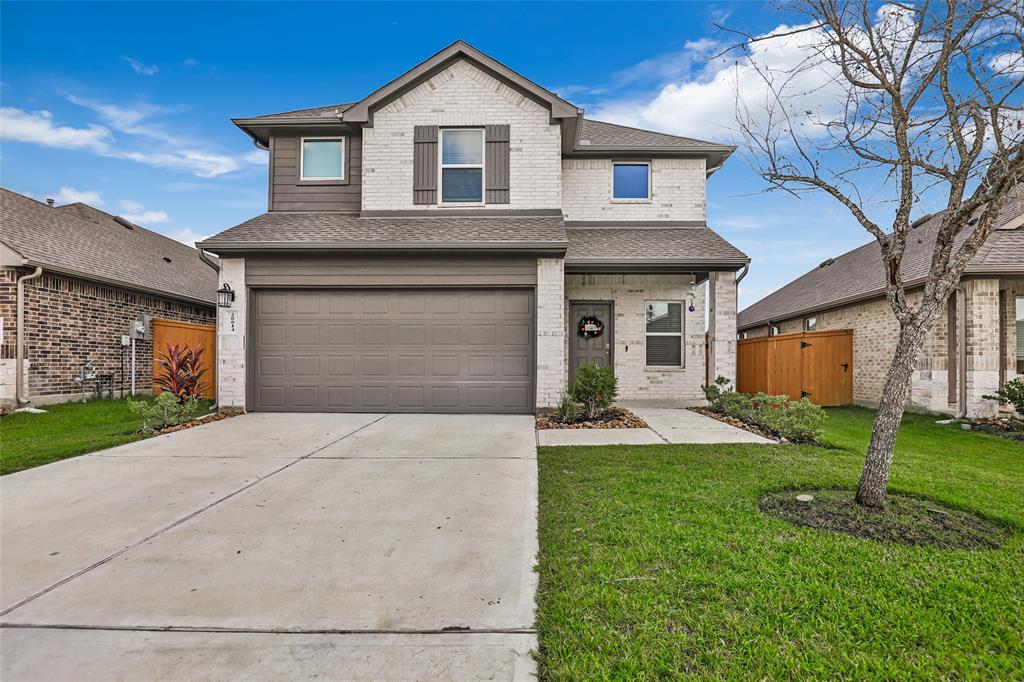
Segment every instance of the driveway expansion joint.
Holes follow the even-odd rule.
[[[243,628],[195,626],[120,626],[65,624],[9,623],[0,621],[0,629],[72,630],[126,632],[177,632],[200,633],[237,634],[314,635],[463,635],[482,634],[535,635],[538,631],[533,628],[473,628],[465,627],[433,629],[427,628],[393,629],[344,629],[322,628],[305,629],[301,628]]]

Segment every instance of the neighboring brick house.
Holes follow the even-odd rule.
[[[914,374],[908,409],[981,417],[996,415],[1000,405],[982,396],[993,392],[1006,381],[1024,375],[1024,190],[1018,188],[1006,203],[992,234],[967,268],[955,294],[950,297],[947,308],[928,335]],[[877,406],[898,336],[899,325],[885,296],[881,256],[878,244],[873,241],[821,265],[740,312],[738,326],[741,338],[804,331],[853,329],[853,378],[855,403]],[[919,302],[941,213],[915,222],[900,274],[908,285],[908,302],[913,305]]]
[[[624,399],[699,400],[707,374],[735,374],[736,272],[750,260],[706,225],[706,180],[732,153],[733,147],[584,119],[582,110],[459,40],[358,102],[234,120],[260,147],[270,150],[269,211],[198,245],[222,257],[221,282],[236,292],[232,307],[219,309],[218,394],[222,405],[255,410],[294,411],[526,412],[555,405],[581,362],[614,365]],[[712,298],[707,348],[705,339],[706,281]]]
[[[71,400],[81,395],[81,387],[75,381],[83,364],[91,361],[99,374],[113,374],[116,396],[130,385],[129,358],[120,341],[141,313],[159,319],[212,324],[215,320],[216,270],[202,260],[195,249],[81,203],[53,207],[5,189],[0,189],[0,326],[2,330],[2,353],[0,357],[0,405],[12,406],[16,403],[17,281],[24,278],[24,339],[22,396],[36,405]],[[153,350],[150,341],[137,341],[136,384],[139,391],[150,392],[152,383]]]

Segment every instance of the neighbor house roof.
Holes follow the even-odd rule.
[[[742,330],[884,295],[885,281],[880,248],[875,240],[840,256],[829,260],[740,312],[737,319],[738,329]],[[1024,189],[1019,188],[1006,202],[997,222],[997,227],[966,268],[965,274],[999,273],[1014,274],[1024,273]],[[922,284],[930,267],[932,250],[943,216],[939,213],[918,224],[911,230],[901,268],[903,282],[911,286]],[[970,230],[963,230],[954,244],[955,249],[966,240]]]
[[[577,145],[582,148],[609,150],[648,149],[691,151],[705,151],[712,149],[732,152],[734,146],[699,140],[692,138],[639,129],[612,123],[583,118]]]
[[[650,225],[622,227],[572,227],[567,230],[569,245],[565,256],[567,269],[578,269],[587,266],[613,266],[618,267],[639,266],[650,267],[657,266],[695,268],[725,268],[736,269],[750,262],[748,257],[706,226],[696,227],[667,227]]]
[[[394,248],[448,250],[542,250],[565,251],[566,235],[561,215],[431,215],[426,211],[416,211],[414,215],[396,215],[363,218],[353,213],[314,212],[268,212],[228,229],[200,243],[200,247],[213,252],[268,249],[390,249]]]
[[[81,203],[54,208],[9,190],[0,188],[0,241],[21,256],[28,266],[40,266],[47,271],[161,295],[171,298],[206,304],[214,304],[218,278],[216,271],[201,260],[196,249]]]

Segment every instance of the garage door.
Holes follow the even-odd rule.
[[[260,411],[428,412],[531,413],[533,406],[534,343],[533,290],[525,289],[420,290],[258,290],[254,296],[251,352],[252,408]]]

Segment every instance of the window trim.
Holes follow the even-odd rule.
[[[443,208],[450,208],[481,207],[486,205],[486,165],[487,160],[486,151],[487,144],[486,137],[486,129],[482,126],[459,126],[455,127],[438,127],[438,136],[437,161],[438,165],[437,176],[437,206]],[[472,169],[480,168],[481,174],[481,185],[480,192],[481,200],[477,202],[445,202],[443,198],[443,172],[444,168],[455,169],[461,168]],[[444,134],[450,131],[476,131],[480,133],[481,147],[481,164],[444,164],[443,159],[443,142]]]
[[[669,371],[685,369],[686,365],[685,345],[686,313],[686,305],[682,300],[663,299],[644,300],[645,333],[644,360],[645,370],[652,371]],[[650,365],[647,361],[647,340],[648,336],[674,336],[680,338],[680,365]],[[647,332],[646,310],[649,305],[662,303],[667,304],[680,304],[680,328],[678,332]]]
[[[636,204],[648,204],[652,202],[653,196],[653,164],[652,160],[613,160],[611,166],[610,189],[611,203]],[[647,168],[647,198],[616,198],[615,193],[615,167],[620,165],[645,165]]]
[[[299,150],[298,169],[299,183],[308,185],[325,184],[348,184],[348,166],[347,159],[348,147],[347,136],[299,136]],[[304,176],[304,149],[306,141],[341,141],[341,176],[335,177],[312,177],[308,178]]]

